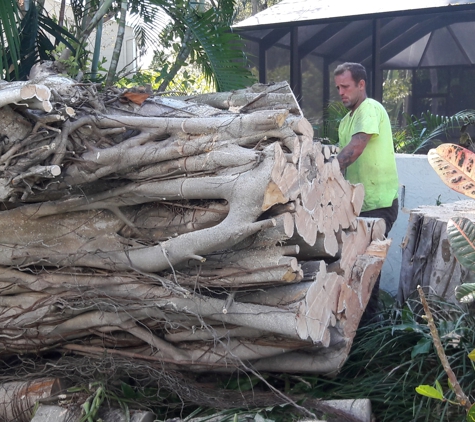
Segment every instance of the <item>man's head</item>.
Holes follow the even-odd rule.
[[[335,69],[334,74],[335,84],[344,105],[353,112],[356,109],[366,97],[366,70],[361,64],[355,63],[343,63]]]

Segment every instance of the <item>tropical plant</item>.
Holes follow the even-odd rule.
[[[406,99],[411,95],[412,85],[412,72],[409,70],[384,70],[383,93],[382,103],[387,111],[391,121],[396,125],[400,126],[402,122],[405,118],[406,112],[405,108],[407,103]]]
[[[344,116],[348,113],[348,109],[345,107],[341,101],[335,101],[331,102],[326,106],[324,111],[325,117],[323,124],[317,128],[317,136],[328,139],[331,144],[336,144],[339,142],[338,131],[338,127],[340,123]]]
[[[76,38],[47,15],[42,7],[33,1],[29,2],[29,10],[22,10],[16,1],[6,0],[0,0],[0,77],[7,80],[20,79],[25,79],[29,73],[32,66],[40,60],[53,60],[52,52],[60,43],[66,46],[76,55],[78,42]]]
[[[347,361],[338,375],[329,378],[320,376],[283,374],[271,374],[267,381],[276,383],[280,381],[280,389],[293,397],[299,396],[307,398],[301,404],[307,406],[311,400],[362,399],[370,399],[375,420],[379,422],[409,421],[416,422],[433,422],[462,421],[465,414],[464,409],[446,402],[437,402],[416,394],[414,389],[422,383],[433,384],[437,379],[441,385],[447,385],[447,377],[442,367],[437,365],[438,357],[431,340],[430,331],[426,321],[420,316],[421,303],[418,298],[412,298],[406,302],[403,308],[398,307],[387,294],[383,299],[385,304],[381,313],[381,318],[359,327]],[[472,328],[475,323],[475,318],[465,308],[432,295],[429,300],[444,347],[448,350],[448,358],[465,389],[475,391],[475,374],[472,369],[467,353],[475,347],[475,332]],[[446,395],[447,399],[455,402],[455,396],[450,389]]]
[[[53,53],[62,43],[74,58],[69,61],[77,63],[75,72],[83,71],[88,72],[85,66],[89,63],[89,53],[86,49],[87,39],[105,18],[117,16],[119,20],[117,39],[107,81],[110,84],[116,81],[120,75],[116,68],[125,22],[125,11],[129,11],[139,47],[143,50],[150,45],[164,49],[171,47],[176,53],[174,57],[175,61],[166,73],[162,72],[161,90],[165,89],[181,67],[188,63],[196,65],[216,90],[230,90],[247,86],[255,80],[247,68],[240,37],[230,31],[234,8],[234,0],[221,0],[206,6],[199,2],[188,0],[130,0],[117,3],[113,0],[91,1],[71,0],[70,5],[76,22],[67,30],[57,24],[32,0],[29,10],[22,13],[16,2],[2,1],[7,5],[0,8],[0,21],[2,37],[0,37],[0,68],[5,79],[25,79],[33,64],[40,60],[53,60],[57,58]],[[68,55],[63,55],[61,59],[68,59]]]
[[[427,111],[419,117],[412,115],[405,114],[405,119],[406,123],[404,127],[399,129],[396,128],[393,135],[395,151],[399,153],[425,153],[430,149],[443,143],[448,132],[454,129],[460,129],[462,119],[460,115],[448,116],[440,116]]]
[[[182,67],[188,64],[195,66],[203,73],[208,83],[213,85],[217,91],[228,91],[244,87],[256,81],[247,67],[240,38],[230,31],[234,9],[234,0],[221,0],[213,7],[207,6],[197,7],[194,1],[149,0],[151,4],[160,7],[170,18],[170,22],[162,32],[160,36],[162,50],[173,52],[174,63],[162,62],[160,71],[162,76],[162,80],[159,91],[164,91]]]
[[[445,397],[441,384],[436,380],[435,388],[429,385],[421,385],[416,388],[416,392],[432,399],[437,399],[443,402],[448,402],[453,405],[459,406],[465,409],[467,413],[466,418],[468,422],[475,421],[475,405],[472,404],[470,399],[465,393],[459,382],[456,374],[451,366],[438,332],[433,315],[422,288],[418,285],[417,289],[420,296],[424,312],[424,316],[427,321],[430,331],[433,343],[442,366],[448,378],[448,385],[455,395],[455,400],[451,400]],[[472,360],[475,358],[475,349],[467,356]]]
[[[438,147],[429,151],[428,158],[430,163],[445,184],[456,191],[475,199],[475,154],[463,146],[451,144],[443,144]],[[470,219],[463,217],[452,217],[447,224],[447,237],[453,253],[460,264],[470,271],[475,271],[475,225]],[[449,387],[456,392],[456,401],[447,399],[440,384],[436,382],[435,387],[428,385],[421,385],[415,390],[421,395],[467,408],[467,421],[475,421],[475,405],[471,404],[468,398],[458,384],[458,380],[445,358],[445,349],[440,345],[439,334],[433,326],[431,332],[439,356],[446,372],[451,380]],[[475,283],[465,283],[455,288],[456,299],[463,303],[471,303],[475,301]],[[462,134],[464,134],[467,126],[474,122],[473,112],[464,112],[458,114],[458,118],[463,121]],[[475,349],[472,349],[467,355],[470,360],[475,361]],[[431,322],[430,310],[425,306],[426,315],[430,326]]]

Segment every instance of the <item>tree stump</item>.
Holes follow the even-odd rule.
[[[427,288],[431,293],[456,304],[455,293],[455,287],[469,280],[473,280],[473,273],[461,266],[453,254],[447,236],[447,222],[452,217],[465,217],[475,222],[475,201],[468,200],[437,206],[422,206],[411,211],[406,235],[402,245],[402,257],[400,279],[398,294],[398,301],[402,304],[410,297],[417,293],[416,289],[418,285]]]

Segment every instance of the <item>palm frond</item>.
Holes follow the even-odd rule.
[[[200,67],[208,80],[214,80],[217,91],[230,91],[236,89],[244,88],[254,82],[254,78],[246,66],[246,58],[243,52],[243,43],[240,37],[230,31],[229,26],[223,25],[214,9],[210,9],[203,14],[191,13],[183,17],[187,27],[191,30],[196,41],[193,47],[194,58],[196,62]]]
[[[1,0],[0,3],[0,65],[1,77],[8,80],[11,78],[10,71],[10,65],[13,69],[13,74],[17,79],[19,74],[20,50],[21,41],[20,36],[20,18],[17,1]]]
[[[0,13],[0,67],[1,77],[8,80],[16,79],[21,80],[27,77],[33,65],[40,60],[52,59],[51,54],[57,44],[62,43],[75,52],[74,43],[77,42],[71,34],[63,28],[56,24],[36,2],[31,2],[27,11],[21,16],[18,9],[16,1],[12,2],[1,0]]]
[[[73,54],[76,54],[76,47],[79,41],[75,36],[64,28],[58,25],[53,19],[48,16],[44,14],[40,14],[38,20],[39,18],[39,26],[43,34],[46,34],[54,39],[54,43],[50,43],[56,45],[60,43],[64,44],[66,47],[70,49]]]
[[[38,12],[35,4],[31,4],[29,9],[21,21],[20,26],[20,37],[21,41],[20,48],[20,59],[19,73],[17,78],[25,80],[32,66],[33,66],[38,59],[39,52],[44,50],[37,50],[37,37],[39,29],[38,20],[39,19]]]
[[[161,29],[164,36],[160,37],[164,47],[170,46],[174,43],[170,41],[171,35],[176,39],[191,39],[186,46],[188,62],[198,66],[209,83],[213,83],[218,91],[232,90],[245,87],[254,82],[252,74],[246,67],[246,58],[243,52],[242,41],[238,35],[231,32],[230,27],[232,21],[234,6],[234,0],[220,0],[216,6],[202,12],[200,8],[196,8],[196,2],[185,0],[147,0],[153,5],[162,9],[170,19],[166,32]]]
[[[158,47],[157,46],[157,40],[160,40],[162,33],[170,22],[170,18],[164,10],[162,6],[166,6],[167,2],[159,1],[152,2],[147,0],[143,0],[139,5],[134,6],[134,2],[130,11],[130,19],[128,23],[132,26],[137,44],[138,48],[144,51]]]
[[[54,59],[52,53],[56,46],[61,43],[70,49],[73,54],[75,54],[78,41],[69,32],[59,25],[51,18],[47,14],[42,8],[38,9],[33,2],[28,11],[21,21],[21,47],[20,51],[21,63],[19,69],[19,79],[25,79],[29,73],[32,66],[40,60],[50,60]]]
[[[460,128],[461,124],[461,118],[456,116],[444,116],[431,113],[428,111],[418,117],[414,115],[405,114],[406,126],[401,130],[395,130],[396,138],[395,147],[397,152],[420,154],[421,153],[426,153],[428,149],[433,148],[445,142],[449,133],[454,129]]]

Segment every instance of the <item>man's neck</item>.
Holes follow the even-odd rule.
[[[353,114],[356,110],[362,103],[364,101],[368,98],[367,97],[366,94],[362,99],[355,104],[350,110],[350,115],[354,115]]]

